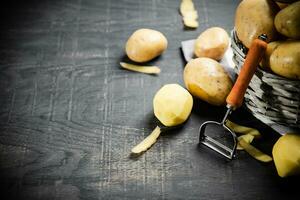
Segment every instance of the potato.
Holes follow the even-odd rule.
[[[192,95],[201,99],[213,105],[217,105],[217,106],[225,104],[226,98],[230,91],[232,87],[232,82],[229,76],[222,66],[216,61],[212,59],[203,57],[201,58],[197,58],[189,61],[185,67],[184,72],[184,79],[185,85],[188,90]]]
[[[262,69],[267,70],[265,71],[269,71],[271,70],[270,67],[270,57],[274,50],[282,43],[284,42],[282,41],[273,41],[275,42],[268,43],[266,51],[263,58],[261,62],[261,65]]]
[[[300,39],[300,1],[299,1],[290,5],[283,9],[276,15],[274,23],[277,30],[277,31],[283,35],[293,39]]]
[[[195,47],[194,52],[197,57],[208,57],[217,60],[221,60],[226,51],[229,44],[229,37],[226,31],[223,29],[219,27],[213,27],[206,30],[200,34],[195,43]]]
[[[155,95],[153,101],[154,113],[156,117],[163,125],[168,126],[176,126],[181,124],[186,121],[190,114],[193,106],[193,99],[190,93],[184,88],[177,84],[167,84],[162,87]],[[157,127],[153,130],[151,134],[147,136],[144,140],[131,149],[131,152],[135,154],[139,154],[148,149],[156,142],[162,131],[160,126],[158,124]]]
[[[192,109],[193,103],[193,99],[190,93],[184,88],[177,84],[167,84],[162,87],[154,96],[153,103],[154,113],[156,117],[163,125],[168,126],[176,126],[181,124],[186,121],[190,114]]]
[[[237,35],[240,41],[248,48],[249,48],[253,40],[257,38],[262,34],[267,34],[267,42],[275,41],[277,37],[277,32],[274,25],[274,20],[275,16],[279,10],[278,5],[274,2],[270,0],[243,0],[237,8],[235,18],[235,27]]]
[[[128,57],[132,60],[136,62],[146,62],[160,55],[166,50],[168,43],[166,37],[160,32],[155,30],[149,29],[140,29],[136,31],[129,37],[129,38],[126,44],[126,53]]]
[[[279,176],[282,177],[286,177],[288,176],[300,174],[300,135],[296,134],[286,134],[282,136],[281,136],[275,144],[272,151],[274,162]]]
[[[270,66],[272,71],[277,74],[287,78],[296,79],[300,79],[300,41],[285,41],[276,48],[273,52],[270,57]]]

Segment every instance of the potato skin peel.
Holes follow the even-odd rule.
[[[127,63],[123,62],[120,62],[121,67],[125,69],[137,72],[149,74],[159,74],[161,71],[159,67],[155,66],[141,66]]]
[[[246,142],[243,138],[239,138],[239,143],[242,148],[254,158],[262,162],[269,162],[273,160],[272,157],[268,156],[268,155],[263,153],[259,150],[257,149],[253,146]]]
[[[199,25],[198,20],[197,22],[198,16],[198,14],[196,9],[195,8],[192,0],[182,0],[180,6],[180,12],[183,18],[184,25],[187,27],[192,28],[197,28]]]
[[[131,152],[135,154],[138,154],[143,152],[150,148],[157,140],[160,135],[161,131],[161,129],[157,126],[152,132],[149,136],[148,136],[141,142],[137,145],[131,149]]]

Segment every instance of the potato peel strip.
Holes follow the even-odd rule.
[[[244,126],[239,125],[227,120],[226,122],[226,126],[235,132],[240,134],[242,135],[238,137],[238,144],[237,149],[240,150],[244,150],[248,153],[254,158],[262,162],[269,162],[273,160],[269,155],[265,154],[250,144],[253,140],[255,138],[260,138],[261,136],[260,132],[256,129]]]
[[[265,154],[248,143],[242,138],[240,138],[239,142],[240,146],[244,148],[247,153],[248,153],[254,158],[262,162],[269,162],[273,160],[269,155]]]
[[[253,138],[257,138],[261,137],[261,136],[260,132],[256,129],[244,126],[239,125],[232,122],[228,120],[226,122],[226,126],[232,130],[233,131],[237,133],[239,133],[243,135],[249,134],[253,136],[255,137]]]
[[[238,137],[238,141],[241,140],[239,139],[243,139],[249,144],[253,141],[254,137],[253,135],[247,134],[246,135],[242,135]],[[238,143],[240,142],[238,142],[237,149],[238,150],[244,150],[244,148]]]
[[[148,136],[141,142],[133,148],[131,150],[132,153],[138,154],[142,152],[147,150],[148,149],[156,142],[158,137],[160,136],[161,130],[158,126],[152,131],[152,133]]]
[[[180,12],[183,18],[184,25],[187,27],[193,28],[197,28],[199,24],[198,23],[197,18],[198,20],[198,15],[197,11],[196,11],[192,0],[182,0],[180,6]]]
[[[123,62],[120,62],[120,64],[122,67],[122,68],[133,71],[138,72],[149,74],[159,74],[161,70],[160,69],[159,67],[155,66],[141,66],[127,63]]]

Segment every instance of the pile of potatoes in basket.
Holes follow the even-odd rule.
[[[261,63],[261,68],[265,70],[290,79],[300,79],[300,1],[294,0],[243,0],[236,9],[235,26],[237,36],[244,46],[248,48],[253,40],[262,34],[267,34],[268,38],[268,44],[267,51],[263,60]]]

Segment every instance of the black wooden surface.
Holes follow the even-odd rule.
[[[155,126],[153,119],[152,100],[154,94],[164,83],[182,83],[182,73],[184,64],[179,47],[181,41],[197,37],[200,32],[211,26],[221,26],[229,32],[233,25],[234,11],[239,1],[225,0],[195,0],[195,5],[199,13],[200,27],[195,31],[183,29],[180,15],[178,13],[179,0],[54,0],[32,1],[14,1],[1,5],[0,74],[0,165],[1,199],[288,199],[297,199],[299,183],[294,178],[282,179],[278,177],[273,164],[261,164],[241,151],[237,160],[229,162],[202,146],[197,145],[199,124],[209,119],[216,120],[221,118],[225,109],[210,106],[197,99],[191,117],[184,127],[163,135],[149,151],[137,158],[129,157],[130,149],[147,135]],[[131,33],[138,28],[152,28],[163,32],[169,40],[168,50],[160,57],[150,62],[161,67],[162,72],[158,77],[121,70],[118,63],[126,58],[124,54],[124,44]],[[271,155],[271,148],[279,135],[240,109],[232,115],[233,121],[258,128],[264,135],[262,141],[256,145]]]

